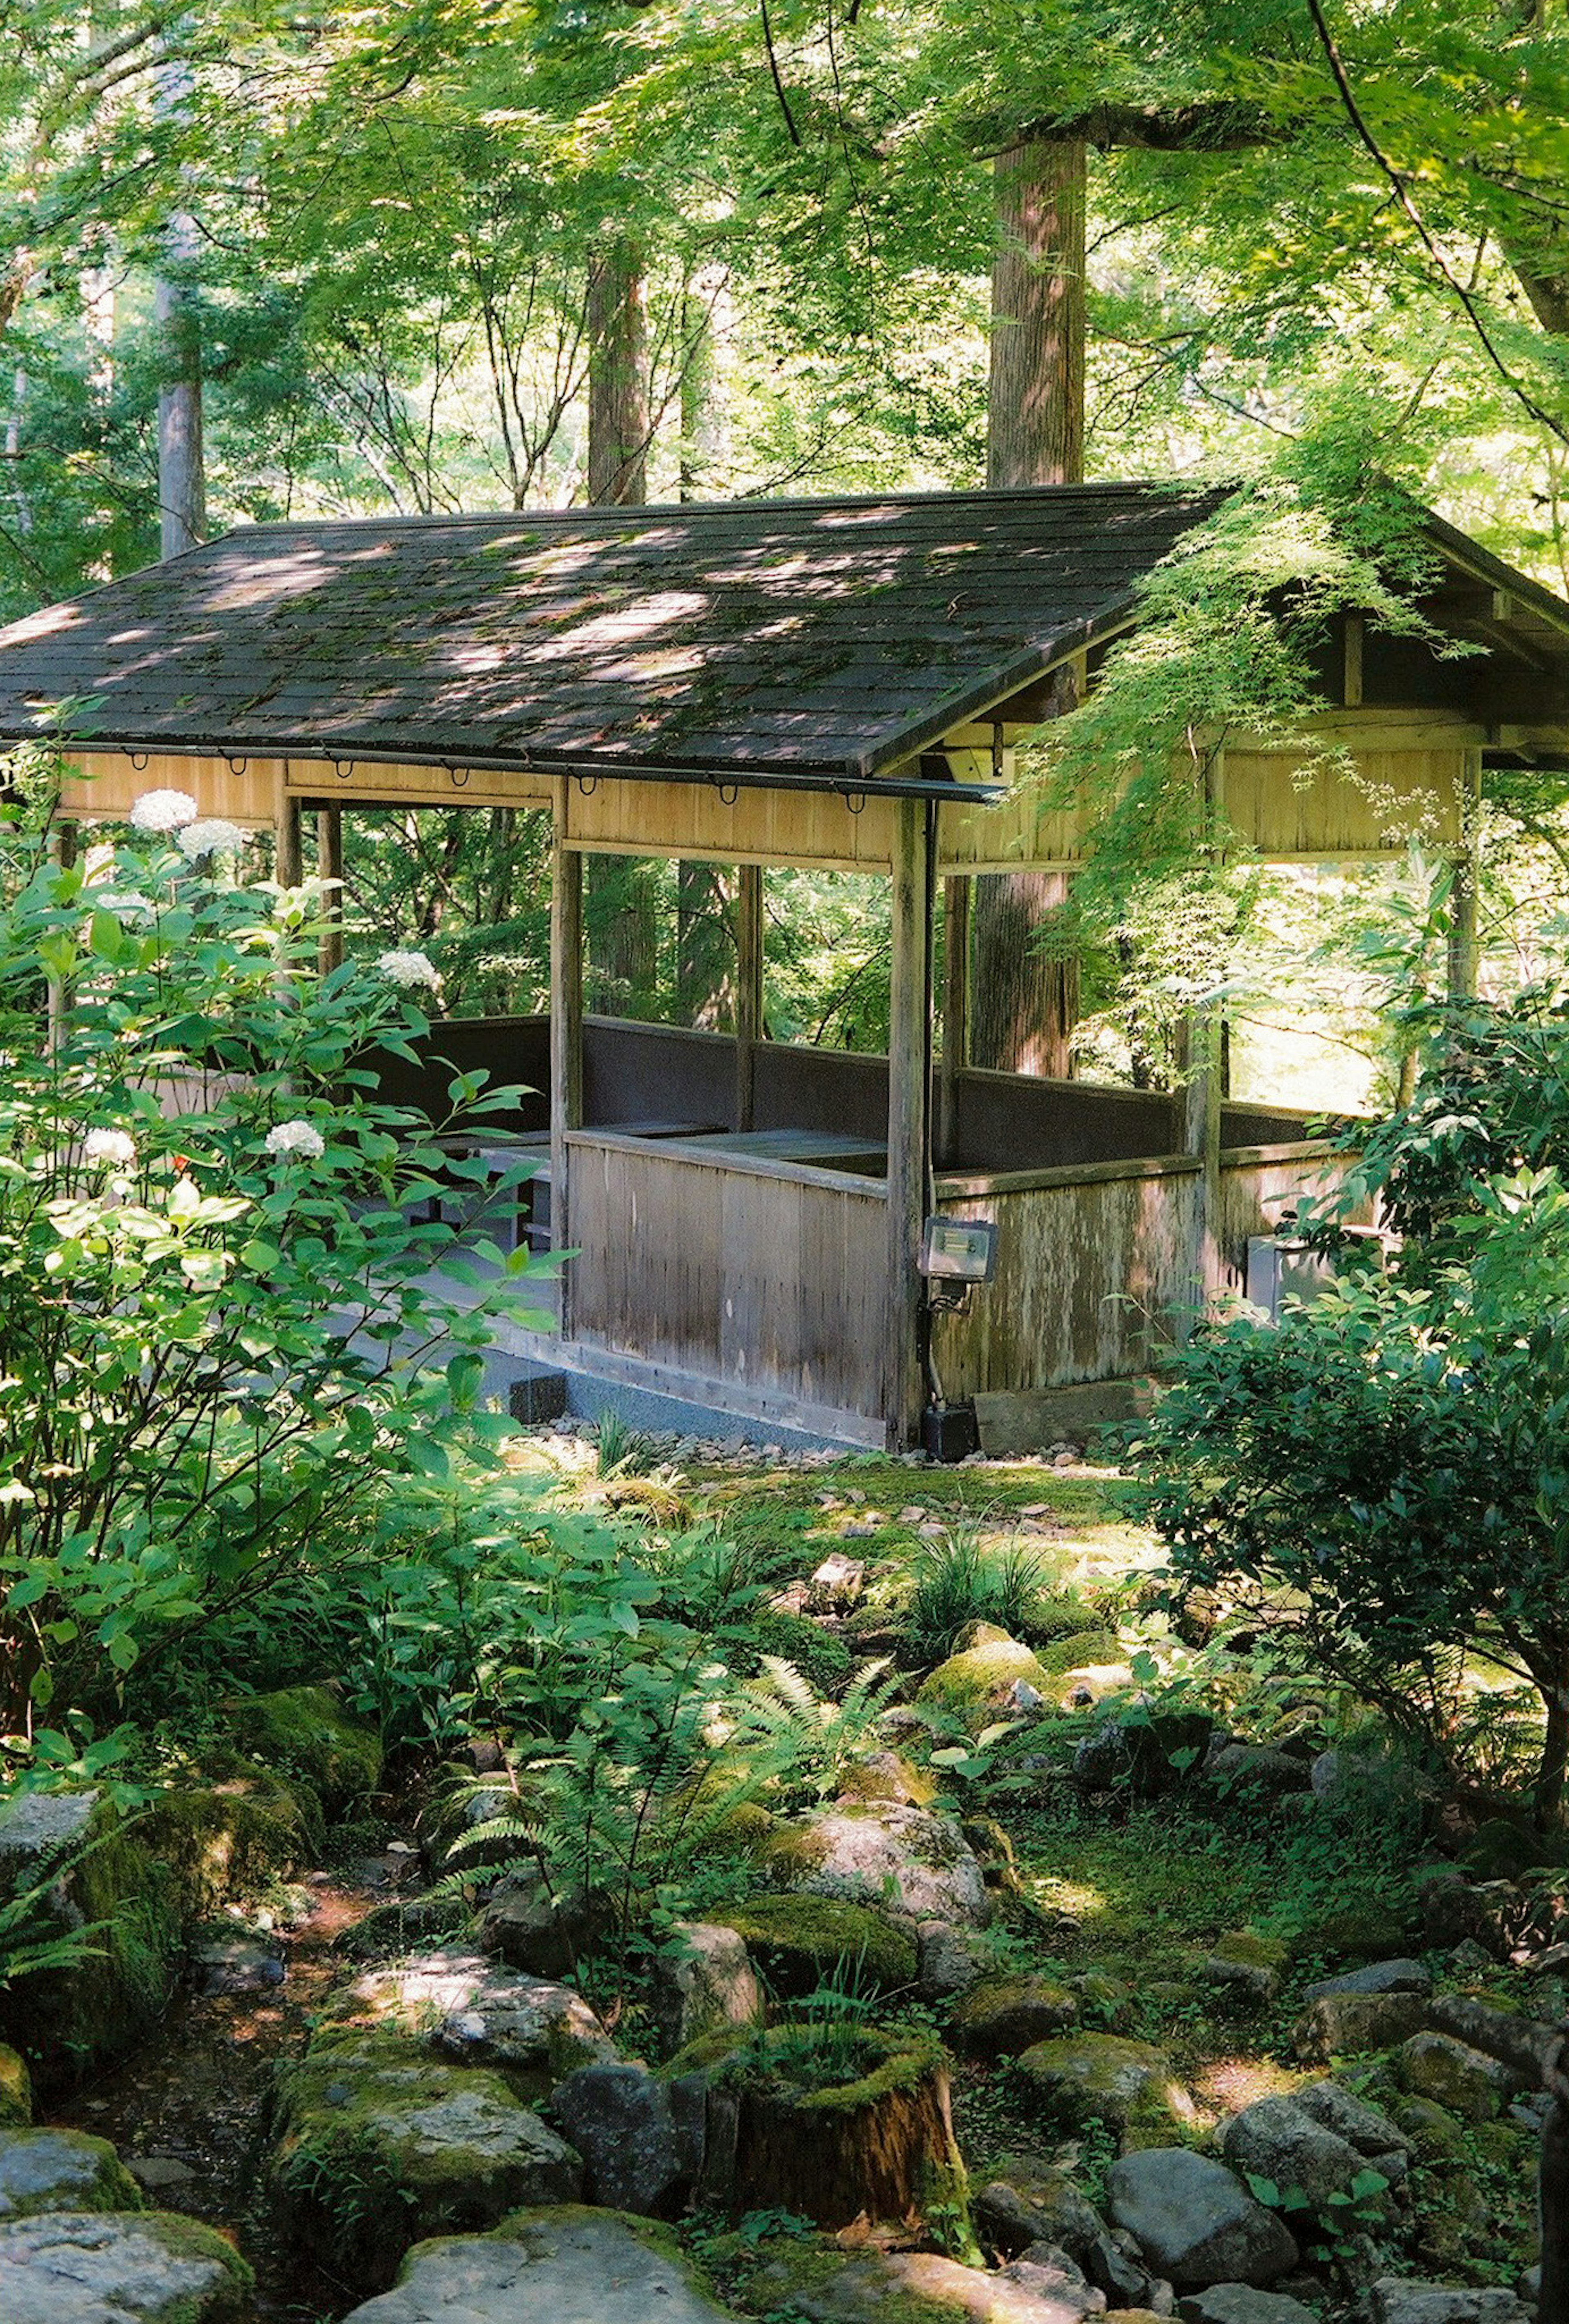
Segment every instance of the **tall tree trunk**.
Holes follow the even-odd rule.
[[[1087,146],[1067,142],[1027,143],[999,155],[994,166],[998,243],[993,265],[987,463],[987,488],[1078,483],[1083,473],[1085,408]],[[973,884],[974,952],[970,1056],[976,1065],[1038,1075],[1067,1076],[1078,1002],[1078,964],[1044,953],[1039,945],[1048,916],[1067,899],[1065,875],[1035,872],[980,877]],[[1071,707],[1070,691],[1058,706]]]
[[[1077,483],[1083,475],[1085,401],[1087,147],[1079,143],[1035,143],[1005,152],[994,164],[998,244],[992,266],[987,488]]]
[[[590,346],[588,471],[588,497],[594,504],[641,504],[647,498],[646,463],[649,431],[646,320],[641,257],[634,243],[622,237],[602,244],[591,268],[587,297],[587,320]]]
[[[705,1029],[726,1029],[733,1027],[735,1011],[737,876],[733,868],[689,859],[679,862],[677,879],[677,948],[676,969],[678,1014],[683,1023]]]
[[[588,464],[588,499],[596,505],[640,505],[647,498],[646,458],[648,430],[647,359],[641,256],[633,242],[622,237],[602,244],[590,270],[586,315],[590,348]],[[599,972],[597,1001],[614,1013],[637,1012],[639,998],[654,990],[657,974],[657,923],[647,881],[638,879],[636,866],[624,859],[590,855],[586,862],[585,928],[592,931],[592,967]]]
[[[174,557],[205,540],[206,530],[203,424],[203,398],[199,326],[189,291],[179,281],[160,278],[154,287],[159,361],[158,438],[161,556]],[[176,220],[170,233],[171,244],[182,226],[188,230],[189,220]]]

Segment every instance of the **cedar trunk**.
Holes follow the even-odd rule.
[[[588,497],[595,504],[642,504],[647,499],[646,460],[649,431],[647,344],[643,272],[637,245],[624,237],[603,244],[590,270],[587,298],[587,322],[590,348],[588,466]]]
[[[994,169],[998,242],[993,266],[987,472],[988,488],[1078,483],[1083,475],[1085,411],[1087,147],[1069,141],[1023,144],[999,155]],[[1044,955],[1038,946],[1044,922],[1068,892],[1062,874],[1034,872],[985,876],[975,881],[971,1059],[977,1065],[1039,1075],[1067,1076],[1078,1001],[1078,963]]]
[[[951,2177],[958,2168],[946,2070],[936,2064],[913,2086],[885,2090],[865,2107],[824,2107],[775,2087],[745,2089],[739,2098],[731,2206],[738,2214],[782,2207],[827,2227],[846,2227],[863,2216],[872,2222],[903,2223],[919,2218],[928,2187]]]

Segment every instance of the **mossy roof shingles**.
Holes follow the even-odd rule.
[[[831,501],[762,501],[505,516],[306,521],[243,529],[161,566],[33,615],[0,632],[0,738],[54,732],[84,743],[347,759],[362,752],[415,760],[766,774],[867,777],[908,759],[951,725],[1124,620],[1137,583],[1216,502],[1213,493],[1119,484]]]

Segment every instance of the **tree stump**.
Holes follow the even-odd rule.
[[[947,2067],[940,2050],[868,2031],[858,2037],[855,2078],[826,2087],[801,2087],[781,2043],[776,2066],[766,2054],[790,2029],[776,2028],[762,2055],[737,2064],[729,2093],[736,2106],[733,2176],[728,2191],[729,2207],[738,2213],[784,2207],[827,2228],[847,2226],[864,2215],[870,2221],[902,2224],[919,2220],[932,2203],[962,2200],[963,2172],[952,2130]]]

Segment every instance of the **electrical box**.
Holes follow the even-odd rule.
[[[1278,1321],[1285,1300],[1308,1305],[1332,1286],[1337,1275],[1334,1253],[1319,1250],[1288,1233],[1248,1239],[1245,1295],[1250,1304],[1264,1310],[1272,1321]],[[1359,1240],[1376,1243],[1381,1259],[1389,1239],[1377,1228],[1353,1228],[1344,1231]]]
[[[957,1463],[979,1449],[977,1416],[975,1403],[967,1401],[950,1405],[932,1404],[922,1414],[922,1437],[924,1448],[930,1460],[948,1464]]]
[[[996,1271],[997,1229],[994,1222],[960,1220],[934,1214],[926,1219],[921,1271],[930,1279],[972,1285],[991,1282]]]

